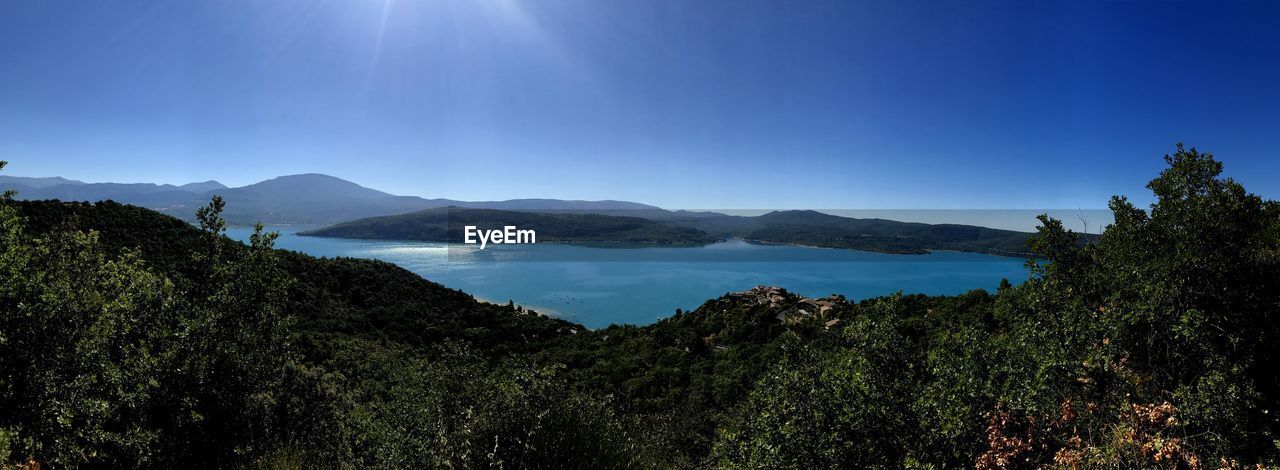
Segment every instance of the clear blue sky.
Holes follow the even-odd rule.
[[[1179,141],[1215,152],[1252,191],[1280,198],[1280,2],[1070,1],[879,2],[383,0],[77,2],[13,0],[0,3],[0,158],[12,161],[8,174],[102,181],[180,183],[213,178],[235,187],[282,174],[322,172],[398,194],[477,200],[534,197],[635,200],[672,208],[1100,208],[1111,194],[1125,193],[1147,202],[1143,184],[1163,166],[1159,157]]]

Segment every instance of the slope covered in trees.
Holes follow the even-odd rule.
[[[1030,255],[1026,243],[1031,234],[1020,232],[965,225],[909,223],[880,219],[862,219],[841,217],[812,211],[778,211],[759,216],[754,224],[739,234],[745,239],[771,243],[784,243],[833,248],[848,248],[891,253],[925,253],[931,250],[952,250],[1018,256]]]
[[[600,405],[588,397],[558,400],[570,391],[550,370],[512,360],[510,352],[532,350],[581,326],[474,301],[469,295],[434,284],[393,265],[365,260],[323,259],[272,249],[273,234],[257,232],[248,246],[222,237],[221,200],[200,211],[200,228],[148,210],[107,202],[95,204],[5,200],[0,208],[4,236],[0,261],[5,282],[0,294],[0,390],[0,446],[4,462],[36,461],[59,467],[94,466],[135,467],[292,465],[340,467],[359,462],[414,467],[512,457],[525,443],[511,442],[511,451],[492,456],[493,435],[515,436],[545,425],[539,419],[564,419],[563,431],[588,432],[595,426],[617,426],[585,412]],[[411,408],[419,413],[430,395],[439,398],[438,409],[472,417],[474,426],[455,430],[453,420],[413,422],[408,429],[387,426]],[[457,380],[441,385],[438,374],[456,374]],[[528,414],[552,407],[562,414]],[[452,386],[477,392],[455,396]]]
[[[666,226],[644,218],[580,213],[544,213],[451,207],[418,211],[405,214],[356,220],[298,234],[302,235],[347,238],[417,240],[462,243],[466,226],[474,226],[484,230],[494,230],[509,226],[536,231],[536,242],[629,244],[660,245],[685,245],[711,243],[718,239],[696,229]]]
[[[327,338],[357,336],[373,340],[390,340],[416,347],[438,343],[445,338],[460,339],[490,348],[502,349],[507,345],[531,344],[579,326],[571,323],[536,315],[511,315],[507,308],[478,302],[470,295],[426,280],[402,268],[382,261],[347,258],[319,259],[299,253],[276,249],[273,262],[291,277],[286,285],[290,310],[297,320],[297,328],[308,341],[322,341]],[[175,273],[181,280],[195,275],[190,255],[205,243],[198,228],[176,219],[144,209],[108,201],[91,204],[42,201],[13,201],[14,205],[25,218],[29,231],[36,233],[56,232],[60,228],[77,227],[95,231],[100,245],[109,252],[135,251],[139,258],[167,273]],[[228,252],[238,250],[240,244],[223,237],[215,237]]]
[[[544,210],[535,208],[512,210],[493,210],[454,207],[430,209],[406,214],[360,219],[301,233],[305,235],[342,238],[420,240],[461,243],[467,224],[489,229],[510,225],[537,230],[539,242],[647,244],[685,245],[709,243],[732,237],[760,243],[793,244],[818,247],[854,249],[897,254],[922,254],[934,250],[950,250],[1025,257],[1031,255],[1026,243],[1032,234],[970,225],[910,223],[881,219],[863,219],[843,217],[812,211],[777,211],[753,217],[701,212],[623,209]]]
[[[1222,165],[1210,155],[1180,147],[1150,186],[1158,201],[1144,211],[1118,196],[1110,203],[1117,221],[1089,245],[1048,217],[1029,245],[1036,254],[1027,283],[948,297],[901,295],[851,302],[841,298],[805,299],[772,287],[729,294],[651,325],[585,331],[571,324],[481,303],[386,264],[354,260],[321,260],[271,249],[272,236],[260,232],[247,246],[219,237],[218,203],[201,212],[202,230],[129,206],[2,202],[0,219],[0,449],[6,462],[36,461],[61,466],[492,467],[1032,468],[1214,468],[1278,464],[1280,380],[1273,370],[1280,319],[1280,208],[1221,176]]]

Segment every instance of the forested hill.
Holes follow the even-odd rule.
[[[685,245],[709,243],[722,239],[734,237],[760,243],[792,244],[817,247],[854,249],[897,254],[922,254],[934,250],[951,250],[1024,257],[1031,255],[1026,243],[1032,234],[967,225],[910,223],[881,219],[862,219],[842,217],[813,211],[777,211],[753,217],[706,213],[673,212],[660,210],[617,210],[606,213],[513,211],[449,207],[424,210],[407,214],[360,219],[306,232],[299,235],[363,239],[388,239],[462,242],[464,226],[471,225],[486,229],[502,228],[507,225],[536,230],[539,242],[608,243],[654,245]]]
[[[1026,243],[1032,234],[970,225],[913,223],[881,219],[849,218],[808,210],[773,211],[757,216],[736,216],[713,213],[690,213],[672,212],[654,216],[654,220],[674,226],[695,228],[719,237],[735,237],[762,243],[791,244],[831,248],[842,248],[889,253],[920,254],[935,250],[950,250],[1025,257],[1030,254]]]
[[[631,245],[687,245],[711,243],[718,239],[696,229],[667,226],[644,218],[580,213],[546,213],[449,207],[419,211],[406,214],[357,220],[306,232],[298,235],[349,238],[417,240],[460,243],[464,240],[464,226],[475,226],[483,230],[501,229],[505,226],[536,230],[537,242],[626,244]]]
[[[336,338],[356,337],[379,341],[391,341],[413,347],[428,347],[447,339],[464,340],[498,355],[516,349],[532,349],[549,338],[585,328],[579,325],[535,314],[515,313],[508,308],[476,301],[471,295],[427,280],[394,264],[373,260],[349,258],[317,258],[292,251],[276,250],[276,260],[290,279],[288,293],[289,312],[295,317],[300,338],[313,351]],[[102,246],[113,254],[132,249],[149,264],[185,279],[195,276],[191,257],[205,242],[199,229],[184,221],[146,209],[109,201],[94,203],[43,201],[14,201],[33,235],[71,228],[96,231]],[[244,249],[241,243],[222,237],[220,241],[228,251]]]
[[[1005,255],[1030,256],[1027,241],[1032,234],[1028,233],[966,225],[910,223],[881,219],[863,219],[842,217],[811,211],[778,211],[759,216],[757,225],[742,233],[744,238],[763,242],[799,244],[820,247],[847,248],[896,253],[922,253],[932,250],[947,250],[977,252]]]

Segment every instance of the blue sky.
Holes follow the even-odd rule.
[[[101,181],[179,183],[213,178],[235,187],[282,174],[324,172],[392,193],[475,200],[538,197],[631,200],[678,208],[1101,208],[1112,193],[1149,201],[1142,186],[1164,165],[1159,157],[1179,141],[1215,152],[1250,190],[1280,198],[1280,162],[1273,142],[1280,136],[1280,13],[1278,2],[1076,1],[879,2],[384,0],[77,2],[14,0],[0,3],[0,158],[12,161],[7,174]]]

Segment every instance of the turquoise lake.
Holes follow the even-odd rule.
[[[959,252],[937,252],[926,255],[897,255],[848,250],[752,244],[737,239],[701,247],[606,248],[556,244],[490,246],[482,251],[472,246],[428,242],[338,239],[296,236],[295,232],[312,228],[303,226],[270,227],[282,233],[275,246],[316,256],[370,258],[394,263],[433,281],[495,303],[514,303],[596,328],[617,324],[647,324],[673,314],[676,309],[690,310],[715,297],[761,285],[780,286],[801,295],[815,297],[841,293],[851,300],[895,293],[956,294],[979,288],[994,291],[1002,278],[1017,283],[1027,277],[1023,259]],[[251,228],[232,228],[227,232],[233,238],[246,241]]]

